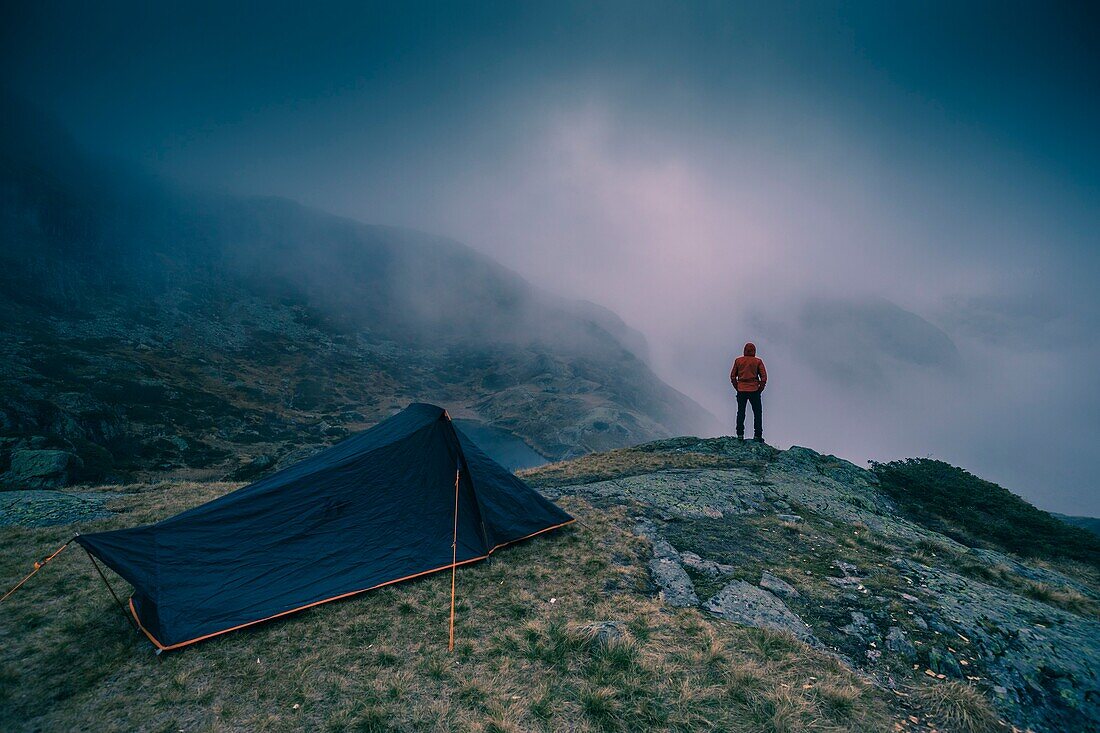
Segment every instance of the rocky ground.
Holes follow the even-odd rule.
[[[621,452],[616,458],[594,457],[530,472],[526,478],[553,497],[579,496],[597,504],[632,506],[637,514],[636,532],[652,544],[651,578],[667,604],[698,607],[716,616],[748,625],[787,631],[816,647],[832,652],[899,696],[914,695],[913,688],[957,680],[979,689],[1011,725],[1038,731],[1093,730],[1100,726],[1100,591],[1089,579],[990,550],[968,548],[900,517],[894,506],[878,489],[875,473],[799,446],[782,452],[766,445],[723,439],[675,439]],[[622,467],[631,464],[647,468],[632,475]]]
[[[853,669],[892,696],[920,722],[905,729],[977,731],[998,729],[960,722],[954,727],[928,714],[929,699],[969,691],[979,694],[1003,718],[1003,730],[1082,731],[1100,728],[1100,596],[1094,572],[1083,566],[1026,560],[990,548],[968,547],[903,518],[881,491],[875,473],[799,446],[782,452],[762,444],[719,439],[678,438],[544,466],[523,473],[525,479],[553,499],[593,507],[592,512],[628,518],[621,531],[634,534],[647,550],[643,554],[607,547],[615,561],[642,565],[651,582],[650,592],[667,606],[691,609],[741,625],[786,632]],[[70,524],[104,517],[111,493],[38,491],[0,493],[0,526]]]

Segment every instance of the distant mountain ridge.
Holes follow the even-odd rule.
[[[541,455],[555,459],[686,432],[714,430],[714,416],[655,376],[640,356],[645,341],[606,308],[553,296],[461,243],[413,231],[361,224],[282,200],[194,194],[137,174],[123,174],[84,159],[49,125],[15,121],[0,150],[0,473],[8,469],[14,451],[55,449],[75,454],[70,480],[149,470],[222,471],[246,458],[270,464],[357,430],[418,399],[447,405],[457,416],[485,423],[520,437]]]

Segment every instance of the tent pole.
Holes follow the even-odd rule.
[[[454,524],[452,548],[452,574],[450,618],[449,645],[448,650],[453,652],[454,646],[455,597],[456,585],[457,553],[457,526],[459,494],[460,469],[456,468],[455,491],[454,520]]]
[[[105,575],[88,549],[84,547],[85,551],[99,575],[107,587],[111,595],[129,624],[135,631],[139,631],[134,621],[126,611],[124,606],[109,583]]]

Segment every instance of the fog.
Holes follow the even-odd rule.
[[[551,292],[607,306],[647,337],[649,361],[660,376],[733,426],[730,362],[751,339],[769,368],[764,432],[773,445],[804,445],[860,462],[910,456],[941,457],[1015,490],[1046,509],[1100,515],[1093,459],[1100,432],[1098,252],[1100,141],[1095,134],[1100,91],[1093,22],[1074,10],[1011,4],[969,7],[795,4],[756,10],[703,3],[685,9],[655,4],[450,6],[433,3],[384,9],[355,5],[310,11],[268,5],[261,16],[246,9],[124,6],[25,10],[4,31],[4,83],[50,112],[85,149],[202,189],[283,196],[363,221],[419,229],[463,241]]]

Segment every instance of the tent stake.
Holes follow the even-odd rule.
[[[107,587],[111,595],[114,599],[120,610],[131,627],[136,631],[138,630],[134,621],[126,611],[121,601],[111,586],[103,572],[88,549],[84,547],[85,551],[99,575]]]

